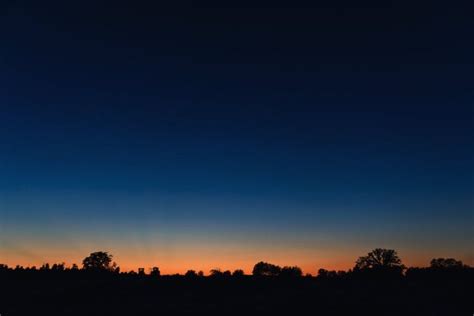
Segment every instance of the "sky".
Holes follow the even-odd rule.
[[[470,36],[474,27],[467,8],[384,1],[371,3],[331,2],[323,5],[294,2],[290,8],[277,1],[264,5],[233,3],[178,2],[168,7],[143,2],[101,1],[5,1],[0,4],[0,220],[0,263],[40,266],[44,262],[79,263],[92,251],[109,251],[123,270],[157,266],[165,273],[184,273],[187,269],[202,270],[243,268],[247,273],[261,260],[281,265],[297,265],[313,275],[319,268],[350,269],[359,256],[377,247],[396,249],[406,265],[426,266],[433,257],[454,257],[474,266],[473,157],[474,44]]]

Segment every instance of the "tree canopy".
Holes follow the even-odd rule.
[[[97,251],[99,252],[94,252],[89,255],[88,257],[84,258],[83,262],[82,262],[84,271],[85,270],[106,271],[111,271],[115,269],[116,264],[112,262],[112,255],[102,251]]]
[[[267,263],[262,261],[254,265],[252,274],[255,276],[277,276],[279,275],[281,271],[281,267],[270,263]]]
[[[301,268],[300,268],[297,266],[286,266],[281,269],[280,274],[281,277],[293,278],[294,277],[301,277],[303,274]]]
[[[464,267],[464,265],[462,261],[454,259],[455,258],[434,258],[436,259],[432,259],[430,263],[430,267],[436,269],[459,269]]]
[[[402,271],[405,267],[402,262],[395,250],[389,249],[376,248],[370,252],[365,256],[360,257],[356,262],[355,268],[356,270],[381,269],[387,269],[398,270]]]

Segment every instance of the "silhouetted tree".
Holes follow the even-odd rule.
[[[49,263],[44,263],[40,268],[40,270],[44,271],[48,271],[50,270],[50,266]]]
[[[150,276],[155,277],[159,277],[161,275],[160,270],[158,267],[152,267],[150,272]]]
[[[105,252],[100,251],[98,252],[94,252],[84,259],[82,263],[83,263],[83,268],[84,270],[103,271],[114,271],[116,266],[115,262],[112,265],[112,255]]]
[[[318,273],[317,278],[320,279],[332,279],[337,277],[337,272],[332,270],[332,271],[324,269],[323,270],[322,268],[318,270]]]
[[[230,270],[225,270],[222,274],[222,276],[226,277],[230,277],[232,274]]]
[[[210,272],[210,276],[215,277],[221,276],[223,275],[222,271],[218,268],[214,268],[216,269],[211,269]]]
[[[143,276],[145,275],[145,268],[138,268],[138,275]]]
[[[277,276],[279,275],[281,271],[281,267],[278,266],[273,264],[267,263],[262,261],[254,265],[254,267],[252,273],[255,276]]]
[[[329,271],[325,269],[321,268],[318,271],[317,277],[320,278],[327,278],[328,274]]]
[[[233,271],[232,276],[236,277],[240,277],[244,276],[244,271],[240,269],[237,269]]]
[[[434,269],[460,269],[465,267],[465,266],[462,261],[455,260],[454,258],[435,258],[437,259],[432,259],[430,263],[430,267]]]
[[[402,263],[400,258],[395,250],[378,248],[370,252],[369,252],[367,256],[359,257],[360,258],[356,261],[355,270],[365,270],[369,269],[384,270],[396,270],[401,272],[405,267]]]
[[[185,273],[185,277],[192,278],[194,278],[198,276],[196,272],[193,270],[189,270]]]
[[[4,264],[0,264],[0,272],[7,272],[9,269],[8,265]]]
[[[198,277],[203,277],[204,275],[204,273],[201,269],[198,273]]]
[[[73,263],[75,264],[72,264],[71,270],[78,270],[78,268],[77,264]]]
[[[20,265],[16,265],[15,269],[16,271],[20,271],[24,270],[24,267]]]
[[[286,266],[281,269],[280,274],[281,277],[291,278],[294,277],[301,277],[303,274],[301,268],[300,268],[297,266]]]
[[[65,263],[61,263],[59,264],[53,264],[51,268],[52,271],[64,271],[65,269]]]

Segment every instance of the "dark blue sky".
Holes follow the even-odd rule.
[[[473,255],[468,245],[473,241],[473,67],[474,45],[470,37],[474,28],[466,7],[406,6],[396,2],[353,5],[341,2],[329,6],[288,8],[273,2],[273,7],[207,7],[187,2],[173,7],[121,2],[45,2],[8,1],[1,4],[0,35],[0,215],[2,221],[1,260],[31,262],[64,256],[76,259],[65,250],[107,247],[131,267],[148,263],[129,249],[142,248],[157,252],[163,267],[178,271],[184,259],[200,264],[192,249],[236,249],[240,259],[216,256],[223,262],[237,262],[246,267],[264,248],[268,258],[285,263],[288,257],[298,258],[294,264],[312,267],[322,264],[341,266],[351,265],[347,258],[316,260],[310,250],[318,257],[334,255],[327,249],[365,253],[372,246],[397,247],[415,264],[432,256],[452,255],[472,263]],[[157,237],[163,244],[153,249]]]

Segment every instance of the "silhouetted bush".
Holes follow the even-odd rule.
[[[193,270],[189,270],[185,273],[185,277],[190,278],[196,278],[198,276],[196,272]]]
[[[432,259],[430,263],[430,267],[434,269],[461,269],[465,267],[465,266],[462,261],[459,261],[455,259],[451,258],[446,258],[448,259],[442,258],[435,258],[437,259]]]
[[[273,264],[267,263],[262,261],[254,265],[254,267],[252,273],[255,276],[259,276],[259,277],[263,276],[268,277],[272,277],[279,276],[281,271],[281,267],[278,266]]]
[[[282,268],[279,275],[282,277],[287,278],[303,277],[302,276],[303,274],[302,269],[296,266],[286,266]]]
[[[216,269],[211,269],[210,272],[210,276],[213,277],[220,277],[224,274],[223,273],[219,268],[214,268]]]

